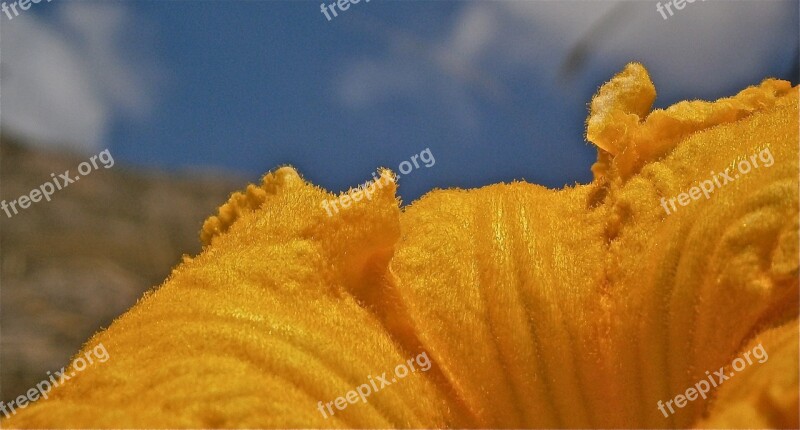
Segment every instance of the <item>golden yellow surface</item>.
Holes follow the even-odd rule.
[[[630,64],[594,97],[586,135],[599,148],[593,183],[555,190],[519,181],[471,190],[435,190],[401,210],[392,173],[385,169],[375,195],[329,217],[320,202],[338,197],[308,183],[289,167],[280,168],[231,198],[202,228],[203,252],[177,266],[168,280],[84,346],[87,351],[102,341],[111,359],[92,365],[41,400],[2,422],[2,427],[253,427],[633,427],[637,428],[710,427],[798,427],[798,89],[773,79],[716,102],[686,102],[650,113],[655,90],[643,66]],[[423,351],[434,364],[428,372],[417,372],[326,419],[318,410],[318,401],[328,402]],[[770,359],[747,367],[723,384],[665,418],[655,405],[670,400],[759,343]],[[767,149],[775,164],[759,167],[668,215],[660,203]]]

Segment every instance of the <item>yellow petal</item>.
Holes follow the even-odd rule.
[[[685,427],[697,424],[750,426],[795,424],[787,414],[796,403],[797,380],[779,375],[798,360],[784,343],[786,323],[798,319],[797,89],[773,79],[716,102],[689,102],[647,114],[656,92],[644,68],[633,63],[597,93],[587,125],[587,137],[600,148],[593,183],[554,191],[522,182],[494,185],[475,190],[437,190],[400,213],[392,173],[384,171],[373,196],[329,215],[322,204],[337,198],[303,181],[292,168],[281,168],[234,196],[202,228],[203,253],[177,267],[166,283],[86,344],[85,352],[102,342],[111,358],[88,368],[52,392],[49,398],[23,410],[2,425],[18,427]],[[741,394],[751,375],[709,394],[714,404],[700,398],[665,419],[656,404],[673,398],[710,372],[730,364],[744,346],[762,340],[777,358],[758,372],[765,379],[752,394]],[[432,366],[326,418],[319,402],[328,403],[422,352],[432,359]],[[662,199],[674,198],[744,160],[762,164],[703,198],[668,209]],[[359,192],[351,189],[347,198],[356,200]]]
[[[417,427],[446,425],[444,398],[420,371],[360,402],[326,419],[318,408],[318,401],[329,402],[395,367],[421,352],[404,350],[391,339],[379,318],[360,304],[353,292],[376,287],[387,263],[387,256],[399,235],[399,211],[393,179],[387,170],[371,201],[364,200],[329,218],[320,202],[335,197],[305,183],[291,168],[283,168],[267,176],[259,191],[259,205],[235,206],[243,201],[235,196],[220,212],[236,212],[236,220],[207,238],[214,242],[203,254],[177,268],[168,281],[87,344],[87,350],[102,342],[111,358],[106,362],[94,364],[51,393],[49,400],[31,406],[3,424],[10,427],[178,427],[206,428],[223,427]]]
[[[760,347],[763,352],[757,360],[752,352],[744,363],[753,363],[736,373],[729,364],[724,371],[726,375],[736,374],[721,385],[716,398],[711,405],[710,416],[699,423],[698,428],[736,428],[745,425],[754,428],[778,428],[797,429],[800,425],[798,421],[798,411],[800,411],[798,361],[798,321],[794,320],[782,326],[762,333],[753,340],[742,350],[746,353]],[[738,354],[743,360],[749,356]],[[736,366],[742,368],[741,362]]]
[[[707,406],[702,400],[665,419],[655,406],[658,401],[670,399],[705,372],[728,363],[742,343],[761,330],[772,327],[797,314],[797,222],[797,90],[789,91],[787,82],[768,81],[726,100],[682,104],[615,128],[650,105],[653,92],[646,73],[637,65],[633,65],[600,91],[589,122],[590,138],[603,140],[611,151],[593,184],[557,191],[522,183],[502,184],[469,191],[435,191],[410,207],[401,219],[403,236],[391,266],[415,329],[480,427],[657,427],[690,426]],[[660,205],[661,196],[674,197],[711,175],[767,149],[775,164],[762,166],[669,216]],[[602,121],[618,122],[604,129]]]

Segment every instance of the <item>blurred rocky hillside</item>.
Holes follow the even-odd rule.
[[[203,221],[233,192],[245,183],[243,179],[201,173],[177,175],[128,169],[117,161],[109,170],[102,167],[54,194],[50,203],[42,200],[10,218],[0,210],[0,400],[6,401],[24,393],[38,382],[47,378],[47,371],[61,370],[91,335],[129,308],[148,289],[161,283],[184,254],[196,254],[200,249],[198,233]],[[77,166],[89,156],[34,150],[6,139],[0,139],[0,200],[14,200],[68,169],[77,176]]]

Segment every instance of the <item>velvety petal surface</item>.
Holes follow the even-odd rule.
[[[322,203],[339,198],[307,183],[291,168],[280,168],[234,196],[202,228],[203,253],[180,264],[166,282],[85,345],[84,352],[103,342],[111,359],[91,366],[2,424],[7,427],[497,427],[635,428],[797,426],[798,208],[798,88],[770,79],[733,97],[712,102],[693,101],[650,112],[656,90],[642,65],[632,64],[597,92],[587,123],[587,138],[599,148],[593,183],[553,190],[519,181],[471,190],[436,190],[401,211],[392,174],[384,170],[369,199],[354,189],[346,194],[353,205],[329,215]],[[665,417],[658,407],[760,342],[771,357]],[[432,364],[327,418],[319,407],[423,352]],[[708,181],[715,189],[684,204],[675,198]],[[732,178],[719,183],[722,171]]]
[[[371,201],[363,200],[330,218],[321,206],[321,201],[336,197],[304,182],[292,168],[283,168],[265,177],[262,186],[250,186],[221,208],[219,218],[208,221],[202,237],[212,244],[196,259],[188,259],[176,269],[164,285],[147,295],[131,310],[86,344],[88,349],[102,341],[111,359],[91,366],[51,393],[49,400],[32,405],[4,423],[4,427],[181,427],[204,428],[227,427],[408,427],[448,425],[444,398],[422,373],[414,373],[362,401],[326,419],[318,409],[318,401],[328,402],[396,367],[420,351],[405,351],[392,340],[377,316],[357,302],[357,291],[377,288],[391,251],[399,235],[399,210],[394,181],[387,170]]]

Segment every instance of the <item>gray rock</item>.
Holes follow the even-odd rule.
[[[220,174],[200,173],[173,175],[128,169],[117,162],[109,170],[102,167],[54,194],[50,203],[43,199],[9,218],[0,210],[0,400],[7,401],[21,395],[47,377],[47,371],[61,370],[92,334],[105,327],[134,304],[146,290],[160,285],[184,254],[196,254],[201,250],[198,234],[204,219],[213,214],[232,192],[244,187],[246,180]],[[0,143],[0,199],[9,201],[17,198],[68,169],[77,176],[77,166],[89,157],[30,149],[12,142],[4,136]]]

